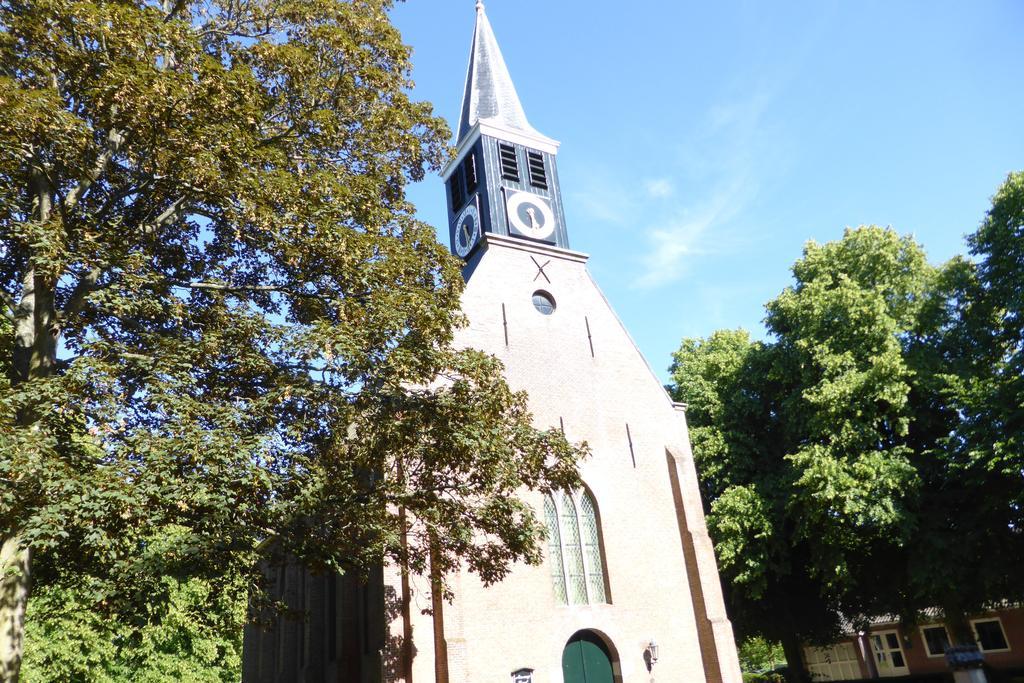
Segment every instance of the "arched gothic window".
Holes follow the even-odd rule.
[[[556,599],[561,604],[608,603],[604,573],[604,563],[601,551],[600,534],[597,521],[597,509],[592,495],[586,489],[571,493],[560,491],[545,497],[544,513],[548,534],[548,557]]]

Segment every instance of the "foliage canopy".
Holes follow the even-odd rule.
[[[232,683],[241,679],[242,627],[248,607],[244,579],[237,575],[224,591],[214,591],[210,583],[204,579],[163,577],[159,584],[165,598],[151,602],[143,619],[129,622],[113,619],[98,611],[82,586],[48,585],[40,587],[33,596],[28,609],[26,648],[21,678],[26,683],[46,683],[52,681],[115,683],[126,681],[145,683],[165,683],[169,681],[185,681],[189,683]],[[177,531],[170,529],[164,538],[152,539],[158,547]]]
[[[0,618],[16,642],[0,642],[0,664],[15,675],[29,568],[39,584],[82,585],[74,599],[135,615],[168,577],[207,579],[220,592],[219,577],[242,574],[255,586],[258,545],[266,539],[313,567],[361,569],[388,556],[422,570],[431,551],[443,571],[463,558],[489,582],[502,577],[513,560],[539,558],[540,524],[512,492],[524,486],[544,490],[573,484],[581,450],[531,426],[524,399],[503,384],[500,363],[482,354],[451,349],[462,283],[457,264],[404,199],[405,185],[448,160],[447,129],[426,104],[410,100],[409,51],[388,19],[389,0],[117,1],[1,0],[0,10],[0,352],[6,380],[0,389],[0,538],[9,572],[0,591]],[[157,554],[147,539],[172,526],[179,530]],[[400,542],[399,508],[413,520],[407,549]]]
[[[931,266],[915,240],[875,226],[847,230],[841,240],[821,245],[810,242],[793,268],[795,283],[766,305],[769,341],[753,341],[745,331],[717,331],[705,339],[684,339],[671,368],[675,398],[685,401],[712,535],[733,617],[740,633],[783,642],[792,677],[802,671],[800,642],[831,641],[840,629],[878,614],[899,613],[911,620],[920,609],[942,607],[958,641],[972,638],[963,616],[1002,600],[1024,598],[1024,583],[1014,570],[1024,558],[1022,506],[1024,449],[1024,173],[1015,173],[1001,186],[981,227],[968,239],[974,261],[959,257],[939,267]]]

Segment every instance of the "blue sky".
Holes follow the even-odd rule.
[[[591,255],[590,269],[655,370],[666,380],[671,353],[685,336],[708,336],[714,329],[743,327],[763,336],[763,305],[790,282],[790,267],[807,240],[836,240],[847,225],[878,224],[916,235],[936,263],[965,250],[963,239],[980,221],[998,184],[1010,170],[1024,169],[1024,3],[1019,0],[846,2],[823,0],[799,2],[748,0],[705,2],[578,0],[489,0],[486,9],[532,126],[561,142],[559,168],[571,246]],[[392,14],[413,52],[415,93],[456,127],[474,20],[473,0],[408,0]],[[421,218],[436,226],[447,245],[445,200],[440,180],[432,177],[409,190]]]

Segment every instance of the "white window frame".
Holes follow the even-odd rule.
[[[927,657],[932,658],[940,658],[945,656],[945,653],[932,654],[926,637],[924,632],[928,629],[942,628],[946,635],[946,642],[952,644],[949,633],[949,629],[943,623],[922,624],[919,628],[922,642]]]
[[[998,653],[1009,652],[1012,650],[1008,636],[999,616],[993,616],[983,617],[969,620],[973,635],[980,651],[984,653]],[[980,622],[989,622],[994,621],[998,623],[1004,641],[1007,645],[1006,648],[996,649],[991,649],[987,650],[983,648],[975,625]]]
[[[892,677],[909,675],[909,667],[905,651],[903,647],[903,641],[898,629],[887,629],[883,630],[871,631],[869,634],[869,642],[871,646],[871,654],[875,659],[876,667],[881,677]],[[878,653],[874,648],[874,644],[873,637],[880,637],[882,643],[885,648],[882,654],[887,656],[889,660],[889,667],[883,671],[883,668],[878,657]],[[891,653],[898,651],[904,663],[902,667],[895,667],[891,662]],[[893,650],[888,645],[886,636],[890,634],[894,634],[897,641],[897,649]]]
[[[854,643],[848,640],[844,640],[825,647],[804,646],[804,654],[806,667],[812,674],[813,681],[828,681],[847,680],[860,678],[862,674],[861,666]]]

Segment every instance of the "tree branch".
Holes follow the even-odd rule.
[[[4,318],[13,323],[15,320],[18,307],[13,297],[4,290],[0,289],[0,300],[6,307],[3,311]]]
[[[73,210],[81,198],[106,169],[114,155],[120,148],[124,141],[124,135],[119,131],[112,129],[108,134],[106,143],[93,168],[81,182],[65,197],[62,208],[65,212]]]
[[[144,236],[149,236],[153,234],[160,228],[176,219],[183,213],[182,208],[188,197],[182,196],[172,202],[170,206],[166,209],[153,221],[142,226],[142,232]]]
[[[241,292],[245,291],[254,292],[280,292],[293,293],[277,285],[252,285],[248,286],[240,285],[232,285],[224,283],[206,282],[192,282],[190,283],[180,283],[179,286],[195,289],[206,290]]]
[[[97,283],[103,272],[99,266],[94,266],[81,276],[71,293],[63,311],[59,314],[58,319],[64,320],[78,313],[84,305],[84,301],[86,296],[97,289]],[[142,231],[145,236],[153,234],[158,228],[171,221],[179,215],[186,198],[182,196],[176,200],[151,223],[143,226]]]
[[[187,3],[187,0],[177,0],[168,10],[163,21],[168,22],[176,18],[177,15],[181,10]]]
[[[296,128],[296,124],[293,123],[285,128],[284,130],[278,133],[266,136],[257,143],[261,146],[267,146],[284,139],[292,135]]]
[[[77,314],[83,308],[85,298],[88,294],[98,289],[96,284],[102,272],[100,268],[94,266],[79,279],[71,293],[68,300],[63,309],[58,315],[58,320],[63,320],[71,317]]]
[[[208,282],[176,282],[175,286],[199,290],[219,291],[237,293],[249,292],[253,293],[264,292],[275,292],[294,296],[318,299],[326,299],[323,294],[292,289],[278,285],[234,285],[226,283]]]
[[[131,195],[140,193],[153,183],[155,179],[149,177],[139,185],[129,185],[116,192],[111,192],[105,202],[95,214],[93,219],[96,224],[101,224],[106,218],[108,212],[122,200]]]

